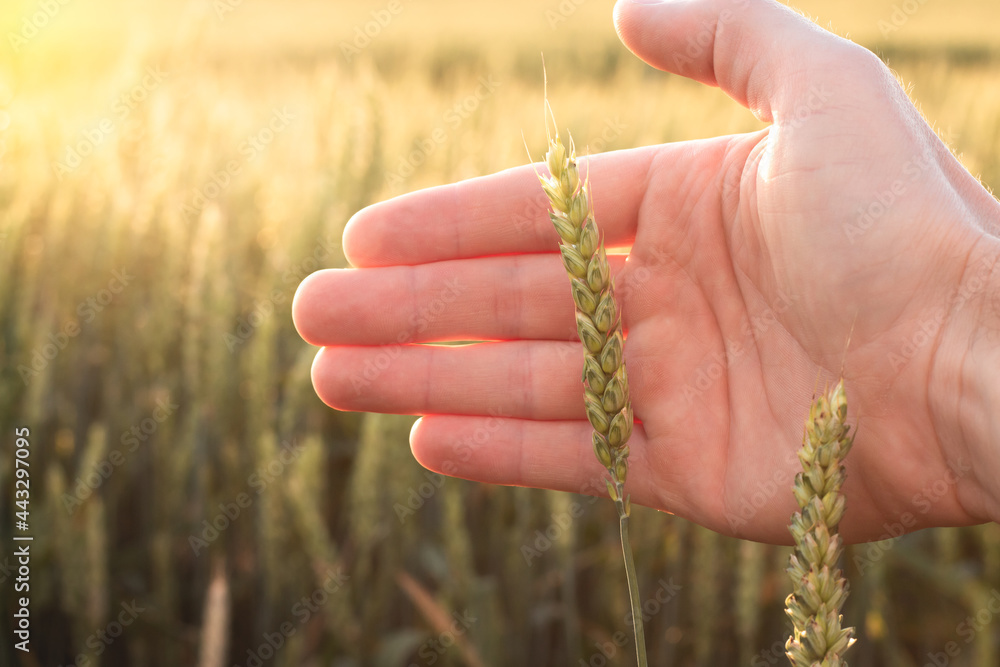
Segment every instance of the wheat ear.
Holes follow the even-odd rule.
[[[787,570],[793,582],[793,592],[786,600],[786,612],[793,622],[793,633],[786,643],[786,653],[793,667],[847,667],[843,655],[855,641],[853,628],[842,629],[840,610],[848,595],[847,583],[837,565],[842,552],[842,541],[837,531],[846,506],[841,490],[846,474],[842,463],[854,441],[846,422],[847,402],[842,379],[832,392],[817,399],[813,404],[807,421],[803,445],[797,454],[804,470],[796,476],[793,492],[801,509],[793,515],[790,528],[796,547]]]
[[[628,533],[631,500],[624,493],[627,474],[628,442],[633,426],[633,414],[629,397],[629,384],[623,357],[624,341],[605,248],[591,209],[587,184],[580,176],[572,140],[567,151],[556,130],[554,138],[549,134],[546,160],[550,176],[538,176],[551,205],[550,217],[561,240],[560,248],[563,264],[570,278],[572,295],[576,306],[576,324],[585,355],[583,376],[587,417],[594,429],[592,439],[595,455],[611,476],[606,480],[608,491],[618,510],[624,560],[629,588],[638,662],[641,667],[646,667],[644,633],[637,579]]]

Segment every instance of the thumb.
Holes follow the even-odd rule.
[[[636,55],[651,66],[719,87],[765,122],[780,122],[783,117],[792,117],[804,98],[822,86],[834,89],[839,94],[848,84],[847,70],[864,67],[870,75],[878,59],[868,50],[825,31],[787,7],[772,0],[618,0],[614,13],[616,28],[623,43]]]

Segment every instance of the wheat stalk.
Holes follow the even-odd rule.
[[[786,653],[793,667],[847,667],[843,655],[855,641],[853,628],[842,629],[840,610],[849,593],[847,583],[837,565],[842,552],[842,539],[836,531],[847,507],[841,489],[846,474],[842,462],[852,446],[853,438],[846,422],[847,402],[842,379],[832,392],[817,399],[812,405],[806,427],[804,442],[798,454],[804,470],[797,475],[792,489],[801,510],[793,515],[790,529],[796,545],[787,570],[793,582],[793,592],[786,600],[786,612],[793,622],[793,632],[786,643]]]
[[[223,667],[226,663],[228,648],[228,636],[230,617],[230,588],[226,570],[225,557],[222,556],[213,561],[211,578],[204,601],[198,667]]]
[[[641,667],[646,665],[644,634],[636,573],[628,533],[630,498],[624,494],[628,465],[629,448],[627,444],[633,428],[633,414],[629,396],[629,384],[623,357],[624,340],[605,248],[590,206],[588,184],[580,177],[572,138],[568,150],[561,141],[557,129],[553,139],[547,126],[548,151],[546,155],[549,176],[537,175],[551,205],[550,218],[561,240],[560,249],[563,263],[571,281],[571,291],[576,307],[576,325],[585,353],[583,377],[586,414],[594,429],[592,440],[595,455],[611,476],[606,481],[608,492],[618,511],[624,559],[629,588],[638,663]]]

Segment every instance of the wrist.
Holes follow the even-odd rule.
[[[984,520],[1000,521],[1000,239],[983,233],[972,246],[959,284],[949,304],[947,317],[934,358],[929,379],[928,400],[936,432],[946,459],[953,460],[963,457],[972,463],[970,483],[957,487],[959,502],[971,516]]]

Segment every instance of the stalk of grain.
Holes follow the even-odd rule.
[[[576,307],[576,324],[585,355],[583,377],[587,417],[594,429],[592,440],[595,455],[611,476],[606,481],[609,494],[618,511],[623,552],[631,602],[638,664],[643,667],[647,664],[642,618],[636,573],[628,533],[631,498],[624,493],[627,474],[628,442],[633,426],[633,414],[629,398],[629,384],[623,357],[624,338],[604,244],[591,210],[587,183],[581,179],[571,138],[568,150],[557,133],[552,137],[547,128],[548,148],[546,163],[551,175],[538,177],[551,205],[550,217],[561,240],[560,250],[564,266],[570,277],[572,294]]]
[[[847,403],[842,380],[829,395],[820,396],[812,405],[807,423],[803,445],[798,454],[804,470],[796,476],[793,492],[801,509],[793,515],[790,528],[796,547],[787,569],[793,583],[793,592],[786,600],[786,612],[793,622],[793,632],[786,643],[786,653],[793,667],[846,667],[843,655],[855,641],[853,628],[842,629],[840,610],[848,594],[847,583],[837,565],[842,552],[842,541],[836,529],[847,507],[841,489],[846,474],[842,463],[854,441],[846,422]]]
[[[230,593],[229,582],[226,571],[225,555],[215,557],[213,562],[211,578],[204,600],[199,652],[198,667],[221,667],[225,665],[228,652],[228,636],[230,616]]]

